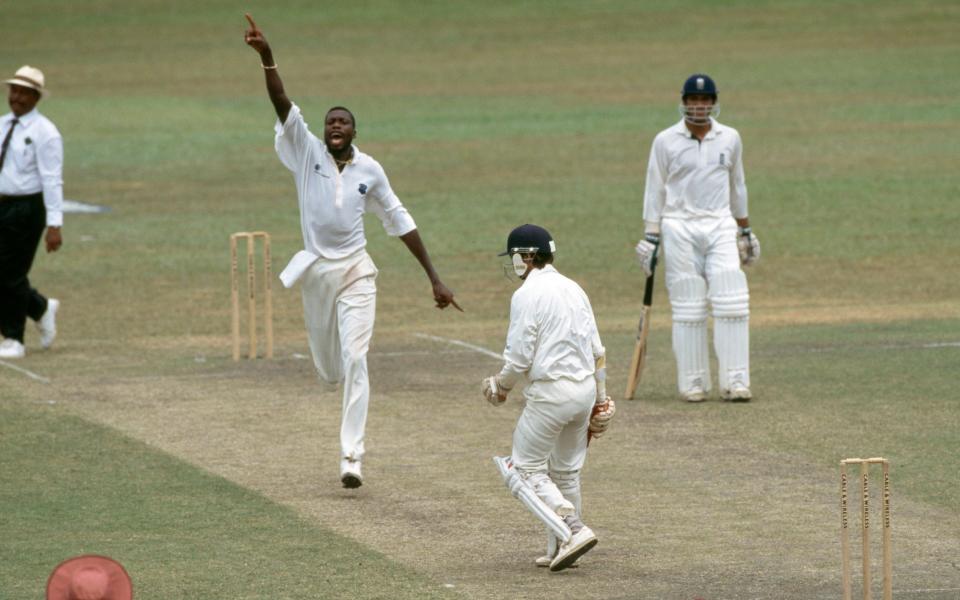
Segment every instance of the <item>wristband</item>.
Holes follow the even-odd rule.
[[[274,64],[270,66],[263,65],[261,62],[261,67],[266,70],[274,70],[278,68],[277,64]]]

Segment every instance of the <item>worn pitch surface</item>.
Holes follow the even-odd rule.
[[[477,381],[497,366],[495,360],[477,352],[408,335],[381,335],[370,360],[375,381],[364,486],[356,491],[343,490],[336,478],[339,393],[315,382],[309,361],[286,356],[273,362],[233,364],[221,356],[180,375],[112,377],[72,377],[56,382],[61,395],[56,408],[102,423],[294,509],[306,519],[355,540],[472,598],[534,597],[661,598],[827,598],[836,596],[839,581],[838,470],[807,455],[754,443],[741,429],[716,421],[716,411],[738,412],[737,421],[764,420],[760,407],[777,399],[764,396],[751,405],[685,405],[668,398],[622,402],[614,430],[592,445],[584,479],[585,516],[602,541],[578,569],[552,576],[531,562],[542,551],[543,532],[501,484],[489,457],[508,451],[510,432],[520,407],[511,401],[497,410],[479,399]],[[903,466],[893,459],[893,528],[897,598],[953,598],[960,583],[954,558],[960,550],[960,526],[955,511],[918,501],[897,481]],[[658,388],[665,378],[655,372],[665,365],[662,339],[655,348],[648,385]],[[879,514],[874,518],[874,559],[879,560]],[[856,487],[851,485],[851,522],[857,524]],[[40,399],[47,387],[35,383],[27,395]],[[874,480],[874,509],[879,508],[879,475]],[[858,528],[851,531],[857,549]]]

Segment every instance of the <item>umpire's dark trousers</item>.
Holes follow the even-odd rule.
[[[4,338],[11,338],[23,343],[26,316],[38,321],[47,309],[47,299],[30,287],[28,276],[38,245],[46,225],[46,212],[41,193],[22,196],[0,196],[0,332]]]

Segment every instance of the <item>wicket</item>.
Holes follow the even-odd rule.
[[[843,600],[851,600],[851,572],[848,521],[847,465],[860,465],[861,493],[862,551],[862,600],[871,600],[870,540],[869,533],[870,521],[869,502],[869,469],[871,464],[881,464],[883,478],[882,501],[882,532],[883,600],[892,600],[892,551],[890,523],[890,486],[889,463],[887,459],[878,457],[865,459],[855,458],[845,459],[840,462],[840,492],[842,572]]]
[[[262,239],[263,256],[264,320],[264,328],[266,339],[265,358],[273,358],[273,329],[270,239],[269,233],[261,231],[239,232],[230,235],[231,261],[232,322],[233,361],[240,361],[240,315],[238,249],[238,239],[245,238],[247,242],[248,331],[249,339],[248,359],[257,358],[257,321],[256,317],[255,254],[256,238]]]

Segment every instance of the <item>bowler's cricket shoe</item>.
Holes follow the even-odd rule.
[[[52,298],[48,300],[48,305],[46,310],[40,319],[36,322],[36,326],[41,336],[40,340],[41,346],[45,349],[49,348],[52,344],[57,334],[56,325],[56,314],[59,308],[60,301]]]
[[[555,572],[563,570],[570,567],[584,554],[595,546],[598,541],[596,536],[589,527],[583,526],[579,531],[574,534],[569,541],[561,545],[557,555],[550,564],[550,571]]]
[[[363,478],[361,472],[361,465],[360,461],[347,458],[342,458],[340,468],[340,476],[343,487],[350,489],[359,488],[362,484]]]

